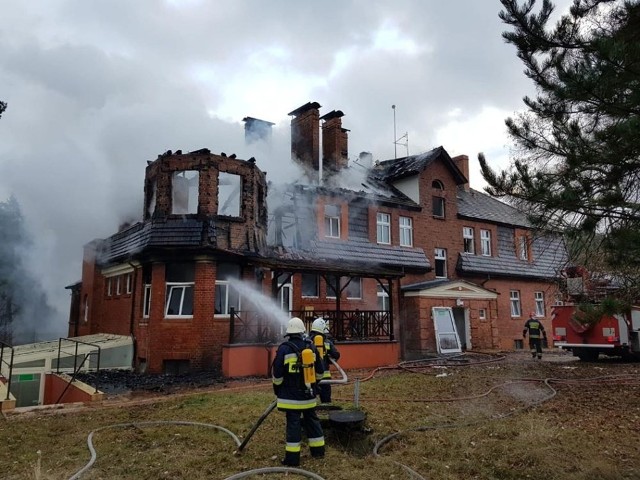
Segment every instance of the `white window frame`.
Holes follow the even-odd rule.
[[[227,280],[216,280],[215,285],[216,291],[220,290],[216,287],[224,287],[224,306],[223,310],[219,313],[214,313],[214,316],[228,316],[230,312],[229,295],[231,288],[230,282]],[[235,310],[239,310],[241,306],[241,297],[238,293],[238,305],[234,306]],[[218,301],[217,294],[216,296],[216,302]]]
[[[329,299],[336,299],[337,295],[341,295],[341,290],[340,292],[342,282],[341,277],[337,278],[337,284],[336,286],[338,291],[336,296],[331,296],[335,294],[328,280],[325,281],[326,285],[326,298]],[[327,278],[335,278],[334,276],[330,276]]]
[[[399,216],[399,237],[400,246],[407,247],[413,247],[412,221],[412,217]]]
[[[387,213],[378,212],[376,217],[377,235],[377,244],[391,244],[391,215]]]
[[[388,294],[381,285],[377,285],[377,302],[378,310],[388,312],[389,310],[389,296]]]
[[[165,318],[193,318],[193,313],[189,314],[183,314],[184,302],[186,290],[190,288],[193,290],[195,282],[166,282],[167,289],[165,307]],[[181,313],[175,314],[168,314],[168,310],[174,289],[176,291],[181,290],[179,312]]]
[[[116,296],[121,295],[121,277],[120,275],[116,277]]]
[[[478,316],[480,320],[486,320],[486,309],[484,308],[479,308],[478,311]]]
[[[520,290],[510,290],[510,305],[511,317],[514,318],[521,317],[521,311]]]
[[[150,316],[151,298],[151,284],[145,284],[144,286],[143,305],[143,318],[149,318]]]
[[[491,231],[482,229],[480,230],[481,246],[481,255],[486,256],[491,256]]]
[[[536,317],[544,317],[545,315],[545,303],[544,292],[540,291],[535,291],[534,294],[535,305],[535,309]]]
[[[432,213],[433,217],[438,218],[445,218],[446,216],[446,205],[445,198],[443,197],[437,196],[433,196],[432,211]],[[441,210],[441,215],[440,213],[436,213],[436,202],[439,207],[441,207],[437,210]]]
[[[446,249],[442,248],[435,248],[434,253],[434,264],[435,278],[448,278],[447,271],[447,257],[446,259],[447,254]],[[443,263],[444,276],[437,276],[437,268],[435,268],[438,261],[444,262]]]
[[[326,238],[340,238],[340,232],[341,228],[340,221],[340,215],[328,215],[325,210],[324,219],[324,234]],[[341,207],[338,205],[334,205],[340,212]]]
[[[108,278],[107,279],[107,296],[110,297],[112,296],[112,278],[110,277]]]
[[[518,240],[518,244],[519,256],[520,260],[528,260],[528,240],[527,236],[523,235],[521,235]]]
[[[126,286],[125,288],[126,294],[131,294],[132,292],[132,274],[130,273],[129,272],[126,276]]]
[[[345,289],[346,294],[348,300],[357,300],[362,299],[362,291],[363,287],[362,282],[362,278],[360,277],[352,277],[349,283]],[[351,295],[350,289],[353,285],[357,285],[359,290],[357,293],[358,296],[351,296],[350,293]]]
[[[463,227],[463,252],[466,254],[475,254],[474,237],[474,229],[471,227]]]

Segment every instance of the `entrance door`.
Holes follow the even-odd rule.
[[[462,351],[458,334],[451,307],[433,307],[432,312],[434,323],[437,349],[439,353],[457,353]]]
[[[461,343],[461,347],[463,351],[470,348],[469,342],[469,338],[467,329],[466,312],[465,307],[453,307],[452,310],[455,324]]]

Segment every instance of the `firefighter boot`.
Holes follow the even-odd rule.
[[[300,452],[291,452],[287,451],[286,453],[285,451],[285,457],[281,462],[282,465],[287,466],[296,467],[300,465]]]

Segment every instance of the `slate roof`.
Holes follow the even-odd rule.
[[[193,218],[181,217],[179,218],[170,218],[160,221],[155,220],[137,223],[128,228],[109,237],[102,242],[100,250],[100,262],[105,263],[128,257],[149,247],[182,247],[199,246],[203,244],[203,236],[208,243],[215,244],[215,226]]]
[[[444,147],[440,146],[427,152],[395,159],[383,161],[374,167],[374,171],[379,177],[391,182],[407,177],[419,174],[430,164],[436,160],[441,159],[453,174],[457,184],[465,184],[467,180],[446,151]]]
[[[540,235],[532,238],[532,261],[521,260],[516,255],[514,232],[513,228],[498,226],[498,251],[496,256],[473,255],[460,253],[457,264],[457,270],[462,273],[501,276],[542,279],[558,278],[560,269],[566,264],[568,258],[565,245],[561,237],[557,235]]]
[[[321,265],[326,269],[332,269],[339,271],[351,269],[357,271],[372,273],[380,273],[392,271],[401,272],[408,270],[418,272],[425,272],[431,269],[431,265],[423,250],[419,248],[404,248],[374,244],[367,241],[354,240],[329,242],[315,240],[310,242],[310,247],[306,249],[285,249],[272,257],[282,260],[295,260],[307,262],[311,265]]]
[[[476,190],[472,189],[466,191],[458,188],[457,197],[458,216],[462,217],[488,221],[495,223],[529,228],[533,227],[527,219],[526,215],[517,209],[495,198]]]

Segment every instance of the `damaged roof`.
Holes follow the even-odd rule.
[[[402,274],[406,271],[419,272],[426,272],[432,268],[422,248],[401,248],[376,244],[361,240],[351,239],[347,241],[312,241],[309,248],[304,249],[279,247],[272,256],[276,260],[285,262],[290,261],[301,262],[299,266],[306,265],[315,268],[336,271],[349,271],[373,274]]]
[[[425,168],[438,159],[442,160],[447,167],[451,172],[458,186],[469,182],[443,147],[441,146],[432,150],[415,155],[379,162],[374,168],[374,172],[382,179],[388,182],[392,182],[407,177],[420,174]]]

